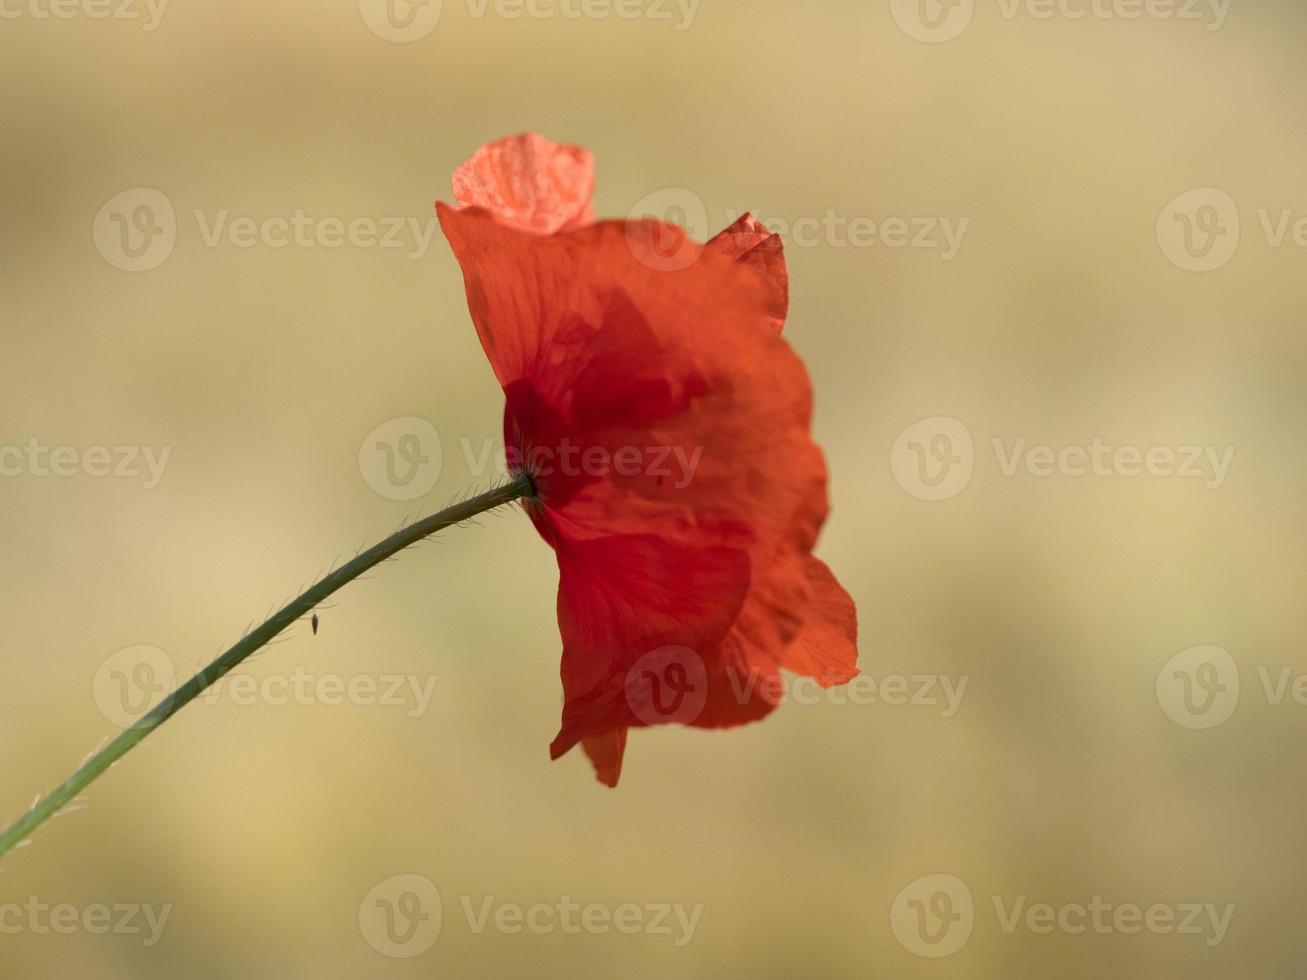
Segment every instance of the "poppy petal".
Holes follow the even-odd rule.
[[[511,137],[483,146],[455,172],[452,182],[456,199],[461,205],[485,208],[503,222],[530,232],[545,235],[593,223],[592,195],[595,181],[593,159],[588,151],[580,147],[554,143],[534,132]]]
[[[558,554],[560,573],[558,616],[564,647],[561,672],[565,697],[562,727],[550,750],[556,759],[584,738],[621,727],[644,726],[662,721],[660,716],[639,711],[630,686],[647,658],[661,650],[689,651],[689,657],[699,657],[695,651],[715,649],[734,622],[748,587],[749,569],[746,553],[728,548],[708,548],[647,535],[590,540],[581,545],[563,541]],[[689,664],[691,672],[703,673],[701,665]]]
[[[803,628],[784,653],[783,665],[795,673],[813,678],[825,688],[846,683],[858,675],[857,658],[857,613],[853,600],[822,561],[811,555],[807,557],[808,578],[812,588]]]
[[[789,306],[789,276],[781,237],[748,213],[739,219],[708,242],[705,248],[717,250],[754,270],[765,283],[768,291],[768,308],[775,330],[779,333],[785,324]]]
[[[616,787],[619,781],[627,739],[627,729],[621,728],[600,735],[585,738],[582,743],[584,751],[594,766],[598,780],[610,788]]]
[[[702,711],[693,723],[693,727],[712,729],[732,728],[759,721],[780,705],[784,690],[778,671],[744,661],[729,663],[724,661],[715,664],[708,674],[708,696]]]
[[[551,406],[567,408],[571,383],[595,355],[632,360],[657,354],[660,359],[675,359],[683,366],[708,355],[712,340],[747,354],[749,330],[757,331],[767,316],[758,279],[715,252],[676,272],[662,272],[637,257],[639,239],[628,234],[625,222],[605,222],[545,238],[502,223],[493,213],[478,207],[457,208],[438,202],[439,221],[463,270],[469,307],[483,345],[502,387],[528,377]],[[631,318],[617,323],[612,336],[602,336],[601,328],[610,317],[615,300],[624,295],[630,299],[625,309],[638,311],[648,325],[642,328]],[[645,376],[657,380],[657,365],[644,364]],[[719,371],[726,370],[721,355],[713,356]],[[621,402],[618,393],[608,393],[609,402]]]

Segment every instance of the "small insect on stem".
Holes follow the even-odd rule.
[[[311,625],[313,634],[316,636],[318,633],[320,622],[319,617],[315,612],[311,619]]]

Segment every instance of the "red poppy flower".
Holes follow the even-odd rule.
[[[471,316],[507,400],[503,432],[510,471],[530,474],[536,494],[524,504],[540,534],[555,550],[560,572],[558,613],[562,642],[563,721],[550,750],[555,759],[581,742],[603,783],[617,785],[629,729],[665,723],[722,729],[762,718],[780,702],[782,668],[834,686],[856,675],[856,608],[827,567],[811,553],[828,510],[824,459],[810,436],[811,388],[804,367],[780,335],[788,307],[788,278],[780,238],[747,216],[703,246],[672,225],[654,221],[594,221],[590,198],[594,182],[591,154],[529,133],[484,146],[453,177],[457,205],[437,204],[441,225],[463,270]]]

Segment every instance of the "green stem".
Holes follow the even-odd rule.
[[[68,780],[39,801],[23,816],[0,835],[0,857],[4,856],[81,793],[106,770],[189,703],[345,585],[407,547],[443,529],[520,498],[533,495],[532,483],[523,475],[508,484],[455,505],[408,526],[334,570],[239,641],[88,760]]]

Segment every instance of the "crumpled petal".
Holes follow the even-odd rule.
[[[588,737],[583,740],[583,748],[594,766],[598,780],[610,788],[616,787],[619,781],[627,739],[628,728],[619,728],[600,735]]]
[[[493,212],[504,222],[527,231],[544,234],[581,227],[593,223],[592,194],[595,180],[592,154],[580,147],[554,143],[535,133],[526,133],[483,146],[455,172],[452,182],[456,199],[461,205],[485,208]]]
[[[717,250],[754,270],[765,284],[767,291],[767,304],[776,332],[780,332],[785,324],[789,307],[789,276],[781,237],[749,214],[745,214],[707,243],[706,248]]]
[[[715,648],[731,628],[749,585],[748,556],[741,550],[645,537],[591,539],[581,544],[564,540],[557,549],[560,574],[558,613],[564,647],[561,674],[566,698],[562,726],[550,749],[556,759],[586,737],[621,727],[633,727],[675,721],[693,725],[695,717],[676,718],[642,710],[634,686],[640,679],[637,673],[651,652],[667,649],[690,651],[689,656]],[[703,674],[692,662],[688,672]]]
[[[813,678],[825,688],[847,683],[858,675],[857,660],[857,614],[854,602],[825,564],[814,556],[806,555],[806,563],[811,595],[802,630],[784,652],[783,667],[796,673]]]

